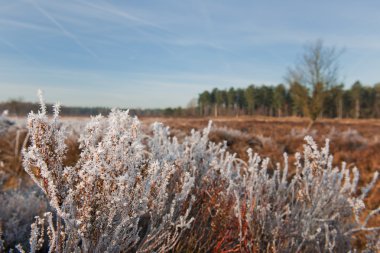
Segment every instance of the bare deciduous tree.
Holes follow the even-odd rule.
[[[311,124],[319,117],[323,109],[323,103],[325,95],[325,91],[332,86],[338,84],[338,73],[339,69],[338,60],[343,51],[339,50],[335,47],[325,47],[322,40],[320,39],[306,45],[303,54],[296,65],[289,68],[285,78],[290,85],[298,83],[308,88],[308,101],[306,110],[312,121]]]

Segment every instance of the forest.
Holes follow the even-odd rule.
[[[231,87],[227,89],[214,88],[210,91],[206,90],[200,93],[197,99],[195,99],[185,107],[160,108],[144,109],[130,109],[131,115],[144,116],[190,117],[215,116],[229,116],[256,115],[276,117],[285,117],[289,116],[306,117],[310,116],[309,110],[312,100],[310,96],[311,91],[305,86],[298,83],[289,85],[279,84],[277,86],[267,85],[250,85],[245,88],[239,88]],[[323,92],[322,110],[317,117],[323,118],[380,118],[380,83],[372,85],[363,85],[360,81],[356,81],[349,89],[343,84],[331,87]],[[20,116],[24,116],[32,110],[37,111],[39,106],[38,103],[24,102],[20,100],[13,99],[8,101],[0,103],[0,111],[8,111],[9,115]],[[60,113],[65,116],[84,116],[101,114],[106,116],[111,110],[110,108],[100,107],[77,107],[63,106]]]
[[[202,116],[241,115],[254,115],[275,116],[279,117],[286,116],[298,116],[303,117],[309,114],[308,106],[311,102],[310,93],[312,92],[305,86],[295,82],[288,86],[281,84],[276,86],[260,85],[262,86],[251,85],[245,88],[237,88],[221,89],[215,88],[211,91],[205,91],[199,94],[198,100],[199,108],[199,112]],[[323,92],[322,110],[318,116],[328,118],[380,118],[380,83],[370,86],[363,85],[360,81],[356,81],[350,88],[345,88],[344,84],[331,87]]]

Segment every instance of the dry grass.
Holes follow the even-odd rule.
[[[0,186],[0,191],[24,187],[30,187],[33,183],[28,175],[25,173],[22,162],[22,149],[29,145],[29,136],[25,127],[16,125],[11,127],[4,133],[0,134],[0,171],[2,172],[3,182]],[[66,140],[67,148],[66,158],[64,164],[68,166],[74,165],[79,158],[80,153],[78,139],[80,134],[76,132],[72,132],[69,138]]]
[[[334,156],[334,162],[337,166],[342,161],[346,161],[349,168],[357,166],[361,175],[359,185],[370,181],[374,172],[380,170],[380,120],[361,120],[345,119],[341,120],[325,119],[319,120],[307,133],[306,129],[309,123],[308,119],[291,118],[245,117],[221,117],[215,118],[142,118],[142,122],[147,125],[157,121],[162,122],[171,128],[171,133],[180,139],[192,129],[200,130],[207,126],[209,120],[213,121],[214,129],[210,134],[210,140],[216,142],[227,141],[229,151],[238,155],[243,161],[247,159],[246,149],[251,148],[263,157],[269,157],[271,161],[270,167],[275,168],[277,162],[282,163],[282,153],[288,152],[291,164],[294,160],[294,154],[303,150],[304,140],[304,135],[311,135],[321,147],[327,137],[331,140],[331,152]],[[26,131],[22,128],[15,128],[4,135],[0,136],[0,169],[9,174],[3,187],[12,188],[24,183],[29,185],[29,178],[22,169],[21,149],[25,144]],[[211,233],[219,240],[215,248],[222,247],[224,242],[231,235],[219,233],[228,230],[227,227],[237,225],[222,223],[223,219],[216,215],[212,215],[212,219],[198,220],[198,224],[193,225],[208,224],[211,229],[203,232]],[[68,150],[65,165],[74,165],[79,158],[80,151],[76,135],[67,140]],[[366,203],[371,210],[380,205],[380,180],[368,196]],[[216,185],[210,192],[199,193],[203,198],[199,199],[197,204],[201,206],[205,203],[211,203],[219,201],[210,196],[216,196],[219,189]],[[374,226],[380,226],[380,218],[378,215],[369,225]],[[219,203],[224,206],[228,209],[230,203]],[[190,245],[193,234],[188,234]],[[208,244],[207,240],[199,243]],[[188,248],[189,244],[182,246]],[[355,244],[360,245],[360,240]],[[212,209],[206,211],[212,213]]]
[[[323,144],[326,137],[332,141],[331,150],[334,155],[334,161],[337,165],[341,161],[346,161],[349,167],[357,166],[361,173],[363,181],[368,182],[375,171],[380,171],[380,120],[372,119],[357,120],[351,119],[322,119],[315,123],[309,132],[305,131],[309,123],[308,119],[291,117],[281,118],[261,117],[250,117],[244,116],[238,117],[198,118],[141,118],[142,122],[148,125],[156,121],[161,122],[170,127],[172,134],[180,138],[186,134],[192,129],[203,129],[212,119],[215,129],[210,135],[211,140],[217,142],[226,140],[231,153],[237,153],[240,158],[247,159],[246,149],[251,148],[262,156],[271,158],[273,168],[276,162],[281,162],[283,152],[287,152],[290,158],[296,152],[302,150],[304,142],[303,137],[308,134],[312,136],[319,144]],[[24,174],[21,164],[21,148],[25,144],[26,130],[22,128],[13,128],[7,134],[0,136],[0,169],[11,175],[6,182],[6,187],[13,187],[20,183],[20,178],[25,181]],[[68,150],[65,165],[73,165],[79,158],[80,150],[76,138],[80,135],[77,133],[67,140]],[[380,184],[370,196],[370,205],[380,204]],[[78,121],[83,122],[83,118],[64,118],[64,121]],[[241,132],[240,136],[236,132]]]
[[[4,183],[1,187],[4,190],[12,188],[19,187],[22,182],[27,178],[22,165],[22,148],[27,145],[27,131],[26,129],[14,126],[9,129],[5,132],[0,135],[0,169],[7,177]]]
[[[229,152],[236,153],[241,159],[247,160],[247,155],[246,151],[249,147],[264,157],[269,157],[272,163],[270,165],[273,169],[277,162],[282,162],[282,153],[288,152],[291,164],[295,153],[303,150],[304,141],[303,139],[305,135],[311,135],[318,144],[322,145],[327,137],[331,140],[331,153],[334,154],[334,163],[339,166],[341,161],[346,161],[349,168],[356,166],[360,170],[361,178],[359,184],[363,184],[369,182],[372,176],[375,171],[380,171],[380,120],[376,119],[365,119],[361,120],[349,119],[322,119],[317,121],[307,133],[306,129],[309,123],[308,119],[289,117],[284,118],[258,117],[250,117],[244,116],[240,117],[196,118],[141,118],[144,123],[148,124],[158,121],[162,122],[170,127],[173,134],[181,137],[182,133],[187,133],[192,129],[203,129],[211,119],[217,130],[210,133],[210,140],[217,142],[226,140],[229,148]],[[380,181],[379,181],[367,199],[367,203],[370,208],[375,208],[380,205]],[[380,217],[378,216],[372,224],[380,225]],[[241,131],[241,136],[236,135],[236,130]],[[224,128],[227,131],[219,131]]]
[[[212,134],[211,139],[219,141],[227,138],[231,152],[236,152],[242,159],[246,158],[246,151],[249,147],[253,148],[254,152],[258,152],[263,156],[269,157],[274,161],[281,159],[283,151],[291,155],[302,149],[304,135],[312,135],[315,140],[321,145],[327,137],[332,141],[332,151],[335,155],[335,162],[345,160],[351,166],[356,165],[363,173],[376,171],[380,170],[380,120],[361,120],[345,119],[341,120],[325,119],[319,121],[313,125],[309,132],[305,130],[309,124],[308,120],[300,118],[237,117],[222,117],[220,118],[183,118],[179,119],[169,118],[143,118],[142,121],[148,124],[159,121],[169,126],[174,134],[188,133],[192,129],[201,129],[205,127],[210,119],[216,128],[224,128],[234,130],[239,130],[242,134],[241,138],[236,137],[232,138],[227,132],[224,137],[220,131]]]

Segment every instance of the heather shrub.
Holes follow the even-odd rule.
[[[8,128],[6,132],[0,135],[0,171],[6,175],[6,179],[4,183],[0,185],[0,189],[7,189],[16,188],[20,186],[23,180],[24,176],[26,176],[22,163],[22,150],[27,144],[28,137],[26,128],[15,126],[11,126],[13,127]]]
[[[229,139],[231,139],[231,141],[236,140],[243,139],[241,140],[249,139],[250,137],[250,135],[246,133],[236,129],[233,129],[225,127],[213,127],[210,134],[216,133],[214,134],[219,135],[222,137],[222,138],[228,142]]]
[[[248,150],[248,162],[243,161],[227,151],[227,143],[214,143],[208,140],[211,124],[201,132],[194,130],[180,141],[176,137],[172,137],[168,128],[159,123],[152,124],[152,134],[147,135],[142,132],[139,120],[122,111],[113,110],[108,117],[96,116],[87,124],[79,139],[81,153],[78,161],[72,166],[63,165],[67,149],[66,134],[59,121],[59,108],[55,106],[53,118],[49,119],[42,100],[41,111],[29,115],[28,122],[31,144],[24,152],[24,168],[47,196],[58,217],[55,222],[49,212],[32,225],[30,247],[32,252],[41,248],[45,231],[49,237],[50,251],[65,252],[229,252],[345,252],[353,249],[352,242],[359,232],[367,236],[367,250],[377,251],[379,228],[369,226],[371,219],[380,212],[380,207],[368,211],[363,200],[377,181],[377,172],[370,184],[358,191],[359,171],[355,168],[349,171],[343,163],[341,168],[333,167],[328,143],[320,150],[310,136],[306,138],[303,154],[297,153],[294,165],[289,163],[285,153],[283,165],[278,164],[275,170],[268,170],[269,159],[264,159]],[[295,171],[293,176],[287,175],[290,170]]]
[[[31,188],[26,188],[15,190],[11,190],[0,192],[0,227],[3,232],[0,237],[3,239],[3,250],[13,248],[20,243],[27,249],[30,235],[30,226],[34,221],[35,216],[43,215],[47,210],[48,203],[40,190],[35,187]]]
[[[360,150],[364,149],[369,143],[369,141],[360,134],[356,129],[352,129],[350,128],[344,131],[338,131],[334,128],[332,128],[330,132],[328,134],[329,139],[338,143],[341,148],[347,150],[351,151]]]
[[[13,161],[16,158],[22,162],[21,152],[22,148],[26,146],[28,137],[27,136],[27,129],[15,126],[8,129],[6,134],[0,137],[1,153],[1,157],[3,162],[7,163],[17,171],[20,171],[22,168],[21,163]],[[17,166],[13,165],[13,163],[17,163]]]
[[[152,145],[159,145],[157,150],[147,151],[143,143],[144,139],[137,118],[130,117],[127,112],[113,110],[107,119],[100,116],[93,118],[87,125],[80,139],[81,156],[76,165],[71,167],[63,165],[66,148],[65,141],[65,134],[58,121],[59,108],[55,107],[55,113],[51,120],[47,117],[45,105],[42,101],[41,111],[36,114],[29,114],[28,123],[32,144],[25,152],[24,166],[35,182],[45,193],[58,216],[56,225],[49,224],[50,250],[69,252],[79,250],[87,252],[103,252],[138,251],[142,252],[167,251],[178,241],[183,231],[188,227],[192,220],[188,215],[193,201],[189,193],[194,183],[194,168],[190,167],[186,170],[177,164],[177,160],[156,160],[164,150],[159,138]],[[36,248],[40,248],[40,243],[36,243]],[[42,239],[35,236],[36,241]]]
[[[377,180],[378,173],[376,173],[371,183],[361,190],[361,195],[357,191],[357,185],[359,178],[359,171],[355,168],[351,171],[347,169],[344,162],[341,168],[332,167],[332,157],[329,153],[329,145],[327,140],[325,147],[319,150],[316,144],[311,137],[306,137],[303,155],[296,153],[295,174],[292,178],[288,178],[288,159],[285,153],[283,170],[278,163],[277,168],[271,175],[267,172],[268,168],[268,159],[261,160],[259,156],[251,153],[247,166],[235,194],[237,203],[235,210],[235,214],[239,221],[240,232],[239,237],[241,250],[251,252],[263,252],[267,251],[284,252],[348,252],[352,247],[351,242],[356,233],[362,231],[370,231],[378,235],[379,227],[367,228],[368,221],[380,211],[379,207],[373,211],[362,221],[362,212],[366,209],[364,199]]]
[[[220,143],[226,142],[227,149],[225,150],[231,153],[233,152],[237,152],[241,151],[240,158],[245,160],[248,158],[245,151],[248,147],[256,149],[262,149],[264,143],[256,136],[252,136],[245,132],[240,130],[223,127],[219,127],[213,126],[210,131],[208,138],[211,142]]]

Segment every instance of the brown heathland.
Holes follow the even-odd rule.
[[[170,127],[172,134],[180,137],[190,132],[191,129],[201,129],[207,126],[208,123],[211,119],[215,128],[210,135],[210,139],[215,142],[226,140],[230,152],[236,153],[243,160],[247,158],[246,149],[251,148],[262,157],[269,157],[271,161],[271,166],[274,167],[278,162],[283,163],[282,156],[284,152],[288,153],[290,163],[294,161],[293,155],[297,152],[302,152],[305,135],[311,135],[320,146],[324,145],[326,138],[330,139],[330,148],[331,152],[334,156],[334,164],[339,167],[342,161],[346,162],[348,168],[358,167],[361,176],[359,184],[369,183],[375,171],[380,171],[380,120],[376,119],[365,119],[361,120],[347,119],[320,119],[306,132],[310,120],[303,118],[286,117],[288,118],[254,117],[243,116],[238,117],[198,118],[142,118],[141,120],[147,124],[152,123],[156,121],[161,122]],[[368,206],[373,209],[380,205],[380,184],[378,179],[376,186],[372,191],[368,198]],[[380,218],[375,222],[380,224]]]
[[[170,127],[171,133],[180,139],[186,135],[193,129],[202,129],[206,127],[209,121],[213,120],[213,129],[209,137],[214,142],[226,141],[230,152],[235,153],[245,161],[247,157],[246,149],[252,148],[254,152],[271,159],[270,167],[274,168],[277,163],[283,163],[283,153],[288,152],[290,164],[294,161],[294,154],[303,150],[304,139],[305,135],[311,135],[320,146],[324,145],[326,138],[330,139],[330,149],[334,157],[334,164],[339,166],[342,161],[346,162],[348,168],[358,167],[361,175],[359,184],[363,185],[371,180],[374,172],[380,170],[380,120],[363,120],[343,119],[339,120],[321,119],[314,124],[309,131],[305,130],[310,122],[306,119],[300,118],[290,118],[251,117],[244,116],[240,117],[194,118],[141,118],[142,123],[147,126],[155,121],[161,122]],[[30,184],[29,178],[22,170],[21,148],[25,145],[26,130],[22,128],[14,128],[16,129],[0,136],[0,169],[8,175],[2,189],[22,184]],[[68,149],[66,165],[73,165],[79,157],[80,151],[77,143],[78,133],[67,141]],[[366,201],[371,210],[380,205],[380,185],[379,180]],[[380,225],[380,217],[376,217],[373,225]]]

